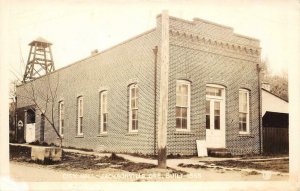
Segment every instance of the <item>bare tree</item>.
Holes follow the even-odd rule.
[[[63,139],[58,129],[59,125],[57,125],[55,115],[59,114],[58,113],[58,96],[57,94],[59,86],[59,72],[51,72],[53,73],[48,73],[41,77],[37,79],[27,82],[23,82],[18,87],[17,95],[18,101],[22,100],[30,104],[30,108],[34,110],[39,112],[50,125],[56,134],[60,141],[59,145],[61,148]]]
[[[17,80],[12,80],[11,82],[10,80],[9,89],[9,98],[12,102],[16,102],[16,88],[18,84],[19,86],[19,81]]]
[[[9,100],[10,98],[9,105],[9,134],[10,142],[12,142],[16,140],[16,90],[17,80],[16,80],[9,82]]]

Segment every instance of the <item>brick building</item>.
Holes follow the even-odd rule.
[[[37,102],[41,108],[36,108],[31,100],[26,95],[34,89],[36,98],[39,91],[45,97],[50,88],[55,89],[54,121],[63,138],[63,145],[105,151],[153,154],[157,152],[157,135],[160,71],[161,16],[158,15],[156,28],[150,30],[104,51],[93,54],[89,57],[22,85],[17,88],[19,120],[23,120],[25,127],[28,123],[26,119],[28,108],[35,115],[33,123],[35,127],[33,135],[36,140],[58,143],[59,139],[39,109],[48,111],[51,107],[47,107],[42,98],[37,98]],[[189,155],[197,153],[196,140],[205,140],[207,148],[226,148],[234,155],[260,152],[261,145],[259,75],[257,68],[260,61],[260,49],[258,40],[234,33],[232,28],[200,19],[188,21],[173,17],[169,17],[169,72],[167,150],[167,154],[180,154]]]

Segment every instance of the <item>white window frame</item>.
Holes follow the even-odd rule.
[[[210,128],[205,130],[221,130],[222,126],[222,121],[225,121],[225,102],[225,87],[221,85],[213,84],[206,84],[206,87],[211,87],[221,89],[221,96],[207,95],[206,93],[206,101],[209,101],[210,103]],[[220,106],[220,110],[222,111],[220,114],[220,129],[215,129],[214,126],[214,102],[216,101],[220,101],[221,102]],[[213,100],[215,101],[211,101],[212,100]],[[226,126],[226,121],[225,124]],[[206,124],[205,127],[206,128]]]
[[[99,111],[100,117],[99,115],[100,119],[100,134],[107,134],[107,120],[109,119],[106,119],[106,131],[104,131],[104,116],[103,118],[104,110],[103,104],[104,102],[103,97],[106,96],[106,104],[105,102],[106,108],[106,113],[104,114],[108,114],[108,110],[107,106],[108,106],[107,104],[108,100],[107,102],[108,96],[108,91],[106,90],[102,91],[100,93],[100,105],[99,103],[100,109],[100,113]]]
[[[140,125],[137,125],[137,129],[132,129],[132,112],[133,110],[137,110],[137,121],[136,119],[137,123],[139,121],[138,116],[138,107],[139,95],[137,92],[136,99],[136,105],[137,107],[133,109],[131,105],[132,95],[131,91],[133,88],[137,88],[137,89],[139,93],[138,85],[134,83],[134,84],[129,85],[129,125],[128,129],[130,133],[137,132],[138,132],[139,126]]]
[[[190,107],[191,99],[191,85],[190,81],[184,80],[176,80],[175,95],[176,93],[177,85],[187,85],[188,87],[188,95],[187,112],[187,128],[185,129],[181,128],[177,128],[176,121],[177,117],[176,116],[176,108],[179,107],[184,107],[182,106],[177,104],[177,94],[175,97],[175,127],[176,131],[190,131],[190,111],[191,105]]]
[[[79,96],[78,98],[77,96],[77,134],[78,136],[82,136],[83,134],[83,112],[84,114],[83,106],[84,102],[83,104],[83,96]],[[82,123],[81,130],[82,130],[80,133],[80,126]],[[81,105],[82,108],[80,108],[80,100],[82,104]],[[80,115],[80,110],[82,110],[82,112]]]
[[[239,134],[249,134],[250,132],[250,108],[249,104],[250,100],[250,95],[249,93],[250,91],[246,89],[241,88],[240,90],[239,88],[239,93],[241,92],[246,93],[247,97],[246,95],[247,101],[247,107],[246,122],[246,131],[240,131],[240,128],[239,130]],[[240,102],[240,98],[239,96],[239,100]],[[240,111],[239,112],[240,114]],[[240,124],[240,121],[239,122]]]
[[[63,136],[63,132],[65,121],[64,122],[65,118],[65,114],[64,116],[65,112],[64,101],[59,101],[59,132],[60,136]]]
[[[225,87],[221,85],[213,84],[206,84],[206,87],[210,87],[217,88],[221,89],[221,96],[206,95],[207,98],[220,99],[226,100],[225,99]]]

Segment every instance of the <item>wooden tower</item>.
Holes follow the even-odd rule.
[[[23,79],[23,83],[28,81],[33,80],[38,77],[42,76],[55,70],[54,65],[51,49],[51,45],[53,44],[44,39],[40,37],[33,41],[29,44],[30,48],[30,50],[26,67]]]

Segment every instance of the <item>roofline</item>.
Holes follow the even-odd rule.
[[[250,40],[254,40],[260,42],[260,40],[256,38],[247,36],[245,35],[234,33],[233,34],[233,35],[243,38],[249,39]],[[261,48],[260,47],[260,49],[261,49]]]
[[[221,27],[226,28],[232,30],[233,30],[233,27],[231,27],[217,23],[203,19],[199,18],[198,19],[197,17],[192,20],[197,21],[201,21],[205,23],[210,24]]]
[[[234,28],[232,27],[217,23],[207,20],[195,17],[194,19],[193,17],[193,21],[187,20],[180,18],[172,16],[169,16],[169,18],[180,21],[190,24],[196,25],[197,20],[198,21],[201,21],[208,24],[214,25],[219,27],[223,27],[223,28],[232,30],[233,31],[233,35],[239,37],[260,42],[260,40],[256,38],[251,37],[240,34],[238,34],[234,32]],[[162,16],[160,15],[162,14],[158,14],[157,17],[157,18]]]
[[[48,74],[49,75],[53,74],[61,70],[63,70],[74,65],[78,64],[83,61],[86,60],[87,60],[100,54],[102,54],[115,48],[131,41],[145,35],[150,33],[156,30],[156,26],[155,28],[153,28],[137,35],[130,38],[117,44],[110,47],[99,52],[94,54],[87,57],[74,62],[68,65],[58,69]],[[42,76],[40,76],[38,77],[33,80],[23,83],[19,85],[16,86],[19,87],[20,87],[26,84],[34,81],[41,78],[46,76],[46,74]]]
[[[115,48],[131,41],[142,36],[143,36],[156,30],[156,27],[139,34],[128,39],[110,47],[99,52],[94,54],[87,57],[74,62],[68,65],[58,69],[50,73],[47,73],[50,75],[58,71],[63,70],[74,65],[78,64],[83,61],[91,58],[100,54],[102,54]],[[206,20],[198,18],[194,18],[194,21],[191,21],[187,20],[172,16],[169,16],[169,18],[173,19],[187,23],[194,25],[196,25],[197,20],[210,24],[228,29],[229,29],[233,31],[233,28],[220,24],[216,23]],[[238,34],[237,34],[233,32],[233,35],[238,36],[249,39],[259,41],[259,40],[254,38]],[[27,82],[24,83],[16,87],[19,87],[43,77],[47,75],[43,75],[43,76],[38,77],[31,81]],[[287,102],[289,102],[288,101],[281,98],[274,94],[273,95],[275,96]],[[158,14],[156,18],[161,17],[161,14]]]
[[[267,111],[264,113],[272,113],[285,114],[289,115],[289,113],[277,112],[271,111]]]
[[[272,93],[264,88],[261,88],[261,89],[270,94],[288,103],[289,103],[288,100],[286,100],[273,93]]]

